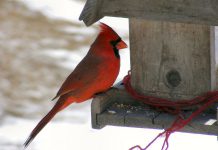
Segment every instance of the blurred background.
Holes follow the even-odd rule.
[[[88,28],[78,19],[86,0],[1,0],[0,3],[0,150],[21,150],[24,142],[32,130],[38,122],[52,107],[54,102],[50,101],[55,95],[60,86],[64,80],[77,64],[84,56],[98,33],[97,23]],[[139,143],[144,148],[161,130],[140,129],[115,127],[106,127],[101,130],[95,130],[91,128],[90,107],[90,101],[77,105],[72,105],[68,108],[57,115],[40,133],[27,149],[32,150],[83,150],[87,149],[96,150],[125,150]],[[191,149],[206,150],[209,145],[211,150],[218,150],[218,144],[215,136],[211,136],[182,133],[175,133],[170,140],[170,149],[178,150]],[[128,19],[106,17],[100,21],[107,23],[128,43]],[[130,68],[129,57],[129,49],[126,49],[121,52],[121,71],[116,82],[121,80]],[[160,149],[163,139],[160,139],[152,148],[151,150]]]

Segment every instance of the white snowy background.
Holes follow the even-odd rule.
[[[86,1],[82,0],[1,0],[0,5],[0,60],[0,67],[8,65],[9,66],[1,68],[0,78],[0,150],[19,150],[23,149],[22,145],[32,130],[38,122],[48,111],[54,105],[49,99],[53,97],[66,76],[71,72],[76,65],[85,55],[96,35],[98,33],[96,24],[90,27],[86,27],[78,18]],[[108,126],[100,130],[91,129],[90,106],[91,100],[84,103],[73,105],[60,113],[46,126],[29,146],[27,150],[127,150],[131,147],[138,144],[144,147],[162,130],[144,129]],[[191,149],[204,150],[208,149],[213,150],[218,150],[217,136],[212,136],[183,133],[174,133],[170,139],[170,150],[180,150]],[[128,44],[128,19],[105,17],[101,21],[112,27]],[[117,80],[120,81],[130,68],[129,55],[129,49],[125,49],[121,51],[121,71]],[[160,138],[150,149],[155,150],[160,150],[164,138]],[[39,24],[40,20],[36,20],[33,18],[40,18],[42,22],[48,20],[45,24]],[[32,33],[27,31],[33,31],[37,29],[37,33]],[[71,35],[65,37],[63,34]],[[35,85],[27,85],[31,83]],[[35,81],[36,78],[40,80]],[[83,42],[85,38],[86,42]],[[36,62],[33,64],[29,63]]]

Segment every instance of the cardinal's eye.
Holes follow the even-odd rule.
[[[121,38],[116,39],[118,40],[114,40],[110,41],[111,44],[114,48],[121,40]]]

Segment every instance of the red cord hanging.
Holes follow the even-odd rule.
[[[167,150],[169,146],[169,145],[168,141],[170,136],[173,132],[178,131],[191,122],[193,118],[197,116],[214,103],[218,101],[218,91],[207,92],[207,93],[201,96],[199,96],[189,100],[185,100],[171,101],[167,99],[159,98],[151,96],[148,96],[142,95],[136,92],[132,87],[130,81],[131,76],[130,75],[130,71],[129,71],[127,76],[124,77],[123,82],[124,86],[126,90],[134,99],[144,103],[151,106],[158,108],[158,109],[163,111],[177,116],[176,120],[175,120],[169,128],[164,130],[163,132],[159,134],[144,148],[142,148],[138,145],[131,148],[128,150],[133,150],[137,148],[141,150],[146,150],[160,137],[164,135],[165,135],[165,139],[162,146],[161,150]],[[193,112],[189,117],[185,119],[183,118],[181,113],[182,109],[186,108],[187,107],[193,106],[195,105],[200,105],[200,108]]]

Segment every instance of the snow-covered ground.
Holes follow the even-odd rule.
[[[95,130],[91,128],[90,113],[90,101],[81,104],[73,105],[57,115],[59,119],[55,119],[45,127],[27,149],[32,150],[85,150],[89,149],[94,150],[127,150],[134,145],[138,144],[144,147],[161,131],[149,129],[129,128],[116,127],[108,126],[100,130]],[[77,40],[82,40],[84,35],[95,34],[96,30],[91,27],[85,27],[82,22],[78,22],[79,15],[84,5],[84,1],[72,0],[15,0],[20,1],[32,10],[40,12],[51,19],[58,20],[64,20],[72,22],[76,24],[81,24],[81,26],[77,28],[71,26],[60,29],[68,33],[79,33],[80,35]],[[30,119],[19,117],[10,117],[5,118],[3,123],[0,123],[0,150],[13,150],[22,149],[22,145],[32,129],[38,122],[41,117],[37,116],[37,119]],[[170,139],[170,150],[177,150],[192,149],[203,150],[207,149],[214,150],[218,150],[218,145],[217,138],[213,136],[183,133],[174,133]],[[76,65],[85,55],[90,45],[79,46],[80,51],[70,51],[67,49],[46,49],[42,51],[37,55],[50,57],[52,59],[61,67],[72,70]],[[127,43],[129,43],[128,38],[128,20],[126,19],[106,17],[101,20],[109,25],[122,36]],[[130,68],[129,55],[129,49],[121,50],[121,71],[117,81],[121,80]],[[163,137],[153,145],[151,149],[154,150],[158,150],[162,147]]]

